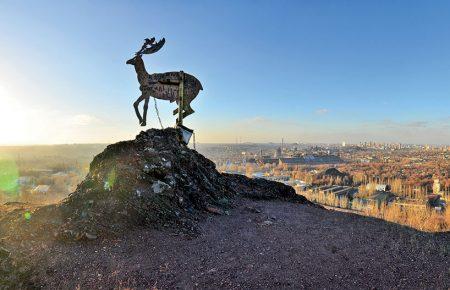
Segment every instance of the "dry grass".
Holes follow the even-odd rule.
[[[338,197],[333,194],[325,194],[322,192],[315,192],[311,190],[299,192],[311,201],[317,203],[324,205],[346,209],[351,209],[365,215],[408,226],[422,231],[433,232],[437,232],[450,231],[450,209],[442,213],[429,209],[425,206],[419,205],[404,206],[393,203],[388,205],[383,204],[379,206],[375,203],[370,204],[368,205],[363,203],[361,199],[354,199],[351,203],[347,197]]]
[[[408,226],[422,231],[433,232],[450,231],[450,211],[446,211],[445,213],[440,213],[434,210],[430,210],[424,206],[401,206],[394,204],[389,205],[382,205],[379,207],[375,205],[369,206],[363,210],[364,214],[386,220],[392,222]]]
[[[321,191],[317,192],[314,192],[309,190],[307,191],[302,191],[300,194],[304,195],[306,198],[313,202],[325,205],[342,208],[350,209],[351,204],[348,198],[344,196],[338,197],[336,195],[332,194],[326,194]]]

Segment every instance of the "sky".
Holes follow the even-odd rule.
[[[20,1],[0,0],[0,145],[80,143],[109,143],[132,138],[142,130],[131,106],[139,94],[139,85],[133,67],[125,64],[147,37],[166,38],[165,46],[158,53],[143,56],[148,73],[182,70],[197,77],[205,88],[191,104],[196,113],[185,119],[185,125],[196,130],[197,143],[278,142],[329,143],[372,141],[430,144],[450,144],[450,1],[444,1],[220,1]],[[163,126],[174,126],[175,118],[170,114],[176,105],[157,99]],[[148,127],[159,127],[152,99],[148,115]]]

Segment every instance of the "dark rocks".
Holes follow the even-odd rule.
[[[97,236],[93,234],[87,233],[85,233],[85,237],[89,240],[93,240],[97,239]]]
[[[257,213],[257,214],[261,213],[261,210],[257,208],[253,207],[245,207],[245,210],[252,213]]]
[[[10,251],[5,248],[0,246],[0,260],[3,260],[9,258],[10,254]]]
[[[295,190],[290,186],[281,183],[258,178],[256,179],[251,179],[247,177],[242,175],[230,174],[223,174],[227,179],[229,183],[229,186],[234,188],[237,193],[247,198],[255,199],[260,200],[270,200],[277,199],[305,204],[314,205],[303,196],[296,194]]]
[[[210,207],[206,207],[206,210],[211,213],[219,215],[223,215],[224,214],[224,210],[221,209],[216,207],[208,206]]]

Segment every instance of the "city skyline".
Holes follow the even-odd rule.
[[[133,68],[125,63],[140,46],[145,37],[166,38],[167,43],[157,54],[143,57],[149,73],[182,70],[198,76],[204,88],[192,105],[196,113],[186,119],[186,125],[195,129],[198,143],[234,143],[240,136],[243,142],[279,142],[283,136],[286,142],[357,144],[366,141],[412,144],[450,144],[450,81],[450,41],[448,34],[450,3],[436,0],[431,6],[419,1],[379,2],[288,2],[276,7],[266,0],[258,3],[231,1],[224,5],[211,2],[195,1],[188,3],[179,1],[146,3],[138,1],[129,3],[78,1],[74,3],[43,1],[38,3],[5,1],[0,4],[1,29],[0,106],[0,145],[54,144],[65,143],[109,143],[132,138],[142,130],[135,119],[132,104],[138,96],[138,85]],[[170,113],[174,105],[158,101],[164,126],[172,126],[176,120]],[[159,128],[152,99],[149,110],[149,127]]]

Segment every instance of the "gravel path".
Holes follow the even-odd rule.
[[[154,287],[159,289],[176,288],[186,289],[249,288],[255,289],[270,288],[331,288],[348,289],[419,288],[448,289],[450,285],[450,234],[430,235],[379,220],[346,213],[325,210],[308,206],[278,201],[255,201],[243,199],[236,201],[238,206],[231,211],[229,216],[208,216],[201,224],[202,232],[200,236],[192,238],[169,231],[146,230],[134,231],[120,240],[68,245],[55,244],[36,256],[36,273],[33,279],[36,285],[49,289],[80,287],[84,289],[101,288],[105,289],[130,287],[141,289]]]

